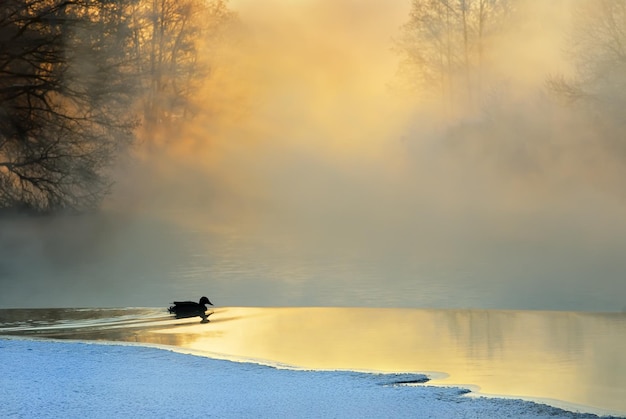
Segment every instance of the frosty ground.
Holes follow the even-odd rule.
[[[212,359],[146,346],[19,339],[0,339],[0,408],[3,417],[15,418],[28,417],[151,417],[225,418],[266,417],[333,417],[337,418],[402,417],[437,418],[592,418],[596,415],[570,412],[545,405],[518,400],[465,397],[467,390],[402,383],[422,381],[427,377],[411,374],[375,374],[340,371],[303,371],[271,367],[256,364]]]

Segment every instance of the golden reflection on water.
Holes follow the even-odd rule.
[[[158,310],[139,310],[121,321],[105,320],[120,313],[93,312],[106,319],[86,321],[84,316],[61,312],[46,316],[67,316],[61,325],[12,329],[8,326],[24,323],[23,319],[8,321],[7,310],[0,310],[0,334],[23,334],[57,338],[128,341],[173,346],[196,353],[233,359],[252,359],[310,369],[340,369],[368,371],[446,373],[429,375],[434,378],[429,384],[467,386],[481,393],[543,400],[561,407],[585,406],[597,413],[626,414],[626,314],[520,311],[386,309],[362,308],[232,308],[216,308],[209,324],[200,324],[198,319],[175,320]],[[24,310],[23,317],[40,315]]]
[[[608,412],[626,414],[626,315],[557,312],[340,308],[227,308],[216,310],[209,325],[193,324],[157,330],[158,334],[185,336],[188,340],[179,346],[196,351],[217,353],[237,358],[261,359],[304,368],[391,371],[444,372],[449,376],[429,382],[444,385],[461,384],[480,389],[481,393],[556,400],[593,407]]]

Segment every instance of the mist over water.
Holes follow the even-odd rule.
[[[220,99],[201,115],[165,151],[137,152],[141,159],[124,161],[115,175],[116,187],[102,214],[44,219],[14,219],[0,221],[0,307],[106,306],[165,306],[172,300],[207,295],[219,305],[290,306],[356,306],[531,309],[602,311],[624,311],[626,230],[623,157],[593,135],[590,126],[551,104],[543,88],[548,73],[570,70],[562,52],[572,2],[525,1],[525,20],[495,41],[496,58],[489,64],[490,72],[507,75],[486,83],[484,109],[461,109],[463,123],[444,122],[435,108],[397,87],[398,54],[391,48],[409,11],[409,2],[283,1],[258,2],[241,0],[230,3],[245,26],[244,35],[224,48],[206,89]],[[488,135],[478,126],[488,119],[493,121]]]

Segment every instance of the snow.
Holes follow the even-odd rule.
[[[279,368],[247,362],[235,362],[180,353],[162,348],[137,345],[87,342],[0,338],[0,416],[11,418],[36,417],[40,418],[77,417],[101,418],[122,417],[190,417],[245,418],[249,417],[346,418],[418,417],[423,418],[585,418],[598,417],[592,414],[575,413],[528,401],[464,396],[467,390],[450,387],[440,387],[409,383],[424,381],[426,376],[414,374],[382,374],[339,371],[307,371]]]

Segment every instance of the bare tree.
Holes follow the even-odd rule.
[[[47,211],[61,209],[83,209],[96,207],[110,185],[103,171],[111,162],[117,150],[131,140],[134,123],[127,110],[132,100],[132,86],[124,46],[127,42],[127,23],[118,2],[106,0],[5,0],[0,11],[0,208],[24,208],[36,211]]]
[[[194,114],[193,99],[211,72],[211,47],[235,18],[224,0],[5,0],[0,9],[0,208],[25,208],[36,211],[67,209],[79,210],[96,207],[111,187],[106,174],[116,156],[139,134],[156,144],[155,137],[165,138]],[[136,130],[143,123],[143,131]]]
[[[403,57],[400,67],[400,71],[410,88],[422,95],[438,98],[444,115],[453,115],[458,104],[473,104],[482,89],[483,79],[483,65],[487,52],[487,40],[501,29],[507,15],[512,11],[513,7],[510,0],[412,0],[408,22],[402,27],[402,37],[397,41],[397,46]]]
[[[560,98],[571,104],[579,104],[592,113],[596,121],[616,132],[615,128],[623,129],[626,114],[626,0],[594,0],[581,2],[575,12],[573,28],[569,38],[570,44],[568,55],[574,67],[574,74],[569,77],[559,74],[551,76],[547,79],[548,88]]]
[[[211,69],[211,54],[205,48],[219,38],[220,32],[236,19],[234,13],[228,9],[225,0],[148,0],[135,5],[132,11],[133,27],[132,48],[141,80],[142,119],[144,136],[152,143],[159,142],[157,137],[168,137],[168,133],[178,128],[179,123],[186,121],[194,114],[193,97],[210,75]]]

